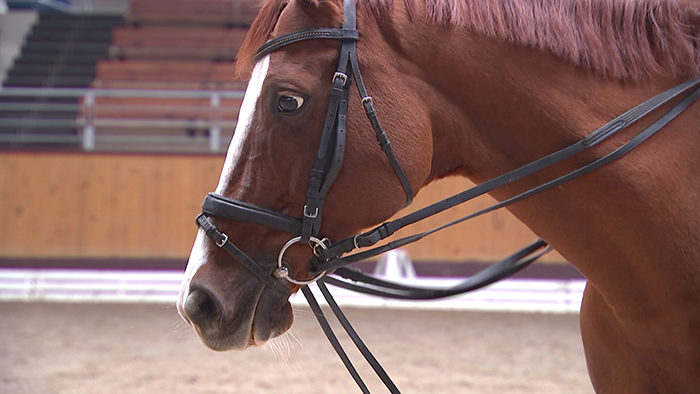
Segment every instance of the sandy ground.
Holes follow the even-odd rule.
[[[0,303],[0,393],[270,393],[355,393],[359,392],[323,335],[308,309],[298,308],[293,332],[274,344],[241,352],[215,353],[204,348],[189,327],[180,321],[174,307],[157,305],[20,303]],[[593,393],[586,371],[579,331],[577,315],[559,315],[347,308],[346,314],[403,393]],[[356,352],[350,352],[374,394],[386,392]]]

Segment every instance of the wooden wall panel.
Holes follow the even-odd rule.
[[[184,257],[188,255],[196,232],[194,220],[204,195],[215,188],[223,161],[223,156],[215,156],[72,154],[22,154],[0,154],[0,255],[18,257]]]
[[[224,160],[223,156],[33,153],[1,153],[0,158],[0,257],[132,257],[185,258],[189,253],[196,231],[194,218],[206,193],[215,189]],[[429,237],[407,248],[415,261],[493,261],[537,238],[506,211],[499,211]],[[418,194],[413,209],[469,187],[470,182],[460,179],[449,179],[432,185]],[[411,232],[424,230],[474,211],[494,201],[487,197],[467,204],[410,228]],[[559,255],[550,255],[548,261],[563,261]]]

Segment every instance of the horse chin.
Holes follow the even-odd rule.
[[[249,345],[254,346],[262,346],[269,340],[283,334],[289,330],[293,323],[293,313],[291,305],[287,299],[284,299],[273,290],[267,287],[265,287],[257,304],[251,329],[251,341]]]

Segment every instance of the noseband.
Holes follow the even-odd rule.
[[[341,42],[337,71],[333,74],[330,100],[316,157],[310,176],[306,203],[299,218],[212,193],[206,196],[196,222],[218,246],[226,250],[246,267],[267,286],[286,298],[291,294],[282,279],[300,286],[327,337],[363,392],[369,391],[340,345],[313,295],[306,285],[316,281],[334,313],[360,351],[390,391],[398,394],[398,389],[361,340],[333,299],[325,283],[367,294],[399,299],[436,299],[473,291],[502,279],[525,267],[550,250],[546,242],[540,239],[505,259],[492,265],[457,285],[449,288],[422,288],[385,281],[346,267],[351,263],[369,258],[416,241],[445,228],[509,205],[584,175],[624,156],[666,125],[700,97],[700,79],[694,79],[658,95],[619,116],[578,142],[540,159],[398,219],[383,224],[367,232],[333,243],[320,235],[324,201],[330,188],[341,169],[344,153],[350,86],[354,77],[364,107],[377,139],[405,192],[408,206],[413,200],[413,189],[392,150],[391,144],[379,122],[372,98],[368,95],[361,76],[356,51],[356,42],[360,37],[356,24],[356,3],[352,0],[344,0],[344,24],[341,29],[323,28],[301,31],[270,40],[259,49],[255,57],[256,61],[276,50],[290,44],[311,39],[333,39]],[[686,92],[690,92],[658,120],[614,151],[569,173],[484,209],[428,231],[403,238],[348,256],[343,256],[354,250],[369,247],[390,236],[400,229],[523,178],[599,144],[660,107]],[[228,236],[217,229],[208,217],[215,217],[260,225],[295,235],[281,249],[273,272],[255,262],[229,241]],[[313,252],[313,269],[308,280],[293,279],[282,259],[287,249],[297,243],[309,244]],[[324,275],[330,272],[345,279]]]

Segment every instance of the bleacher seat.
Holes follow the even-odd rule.
[[[215,118],[225,140],[232,135],[241,99],[225,99],[213,108],[208,93],[200,93],[203,99],[140,97],[153,90],[182,90],[233,91],[245,89],[245,84],[235,79],[233,64],[236,54],[259,7],[258,0],[131,0],[129,13],[122,18],[100,19],[93,16],[80,17],[57,15],[40,15],[41,23],[34,28],[10,76],[12,84],[26,86],[69,87],[91,86],[95,88],[139,90],[131,98],[97,97],[93,102],[82,99],[62,99],[63,109],[70,107],[75,110],[44,116],[56,119],[76,120],[72,124],[52,128],[53,132],[71,135],[77,141],[87,116],[96,126],[97,138],[103,133],[112,133],[115,140],[118,134],[138,133],[180,136],[206,133]],[[13,126],[18,133],[32,133],[30,129]],[[70,38],[70,45],[56,42]],[[46,123],[38,133],[47,133]],[[77,142],[65,147],[80,148]],[[168,127],[153,126],[159,121]],[[46,97],[41,103],[54,103]],[[69,47],[71,56],[65,55]],[[120,129],[119,121],[125,126]]]
[[[26,38],[19,57],[14,63],[3,83],[3,87],[68,88],[88,87],[92,83],[95,73],[94,66],[96,61],[107,57],[112,27],[123,22],[120,16],[106,15],[82,15],[78,16],[55,13],[40,13],[37,21]],[[72,97],[22,96],[9,96],[5,95],[0,98],[0,133],[2,137],[0,147],[7,149],[34,149],[38,148],[59,149],[74,149],[78,147],[75,121],[78,111],[78,100]],[[33,143],[36,135],[44,135],[46,143]]]
[[[130,10],[126,17],[128,23],[134,25],[196,25],[210,27],[216,26],[227,27],[248,27],[255,17],[259,8],[259,0],[132,0]]]
[[[225,60],[232,61],[244,39],[247,30],[242,28],[195,27],[146,26],[141,28],[125,27],[118,27],[113,30],[112,43],[109,49],[110,58],[122,60],[127,59],[151,59],[190,60],[197,59],[219,61]]]

